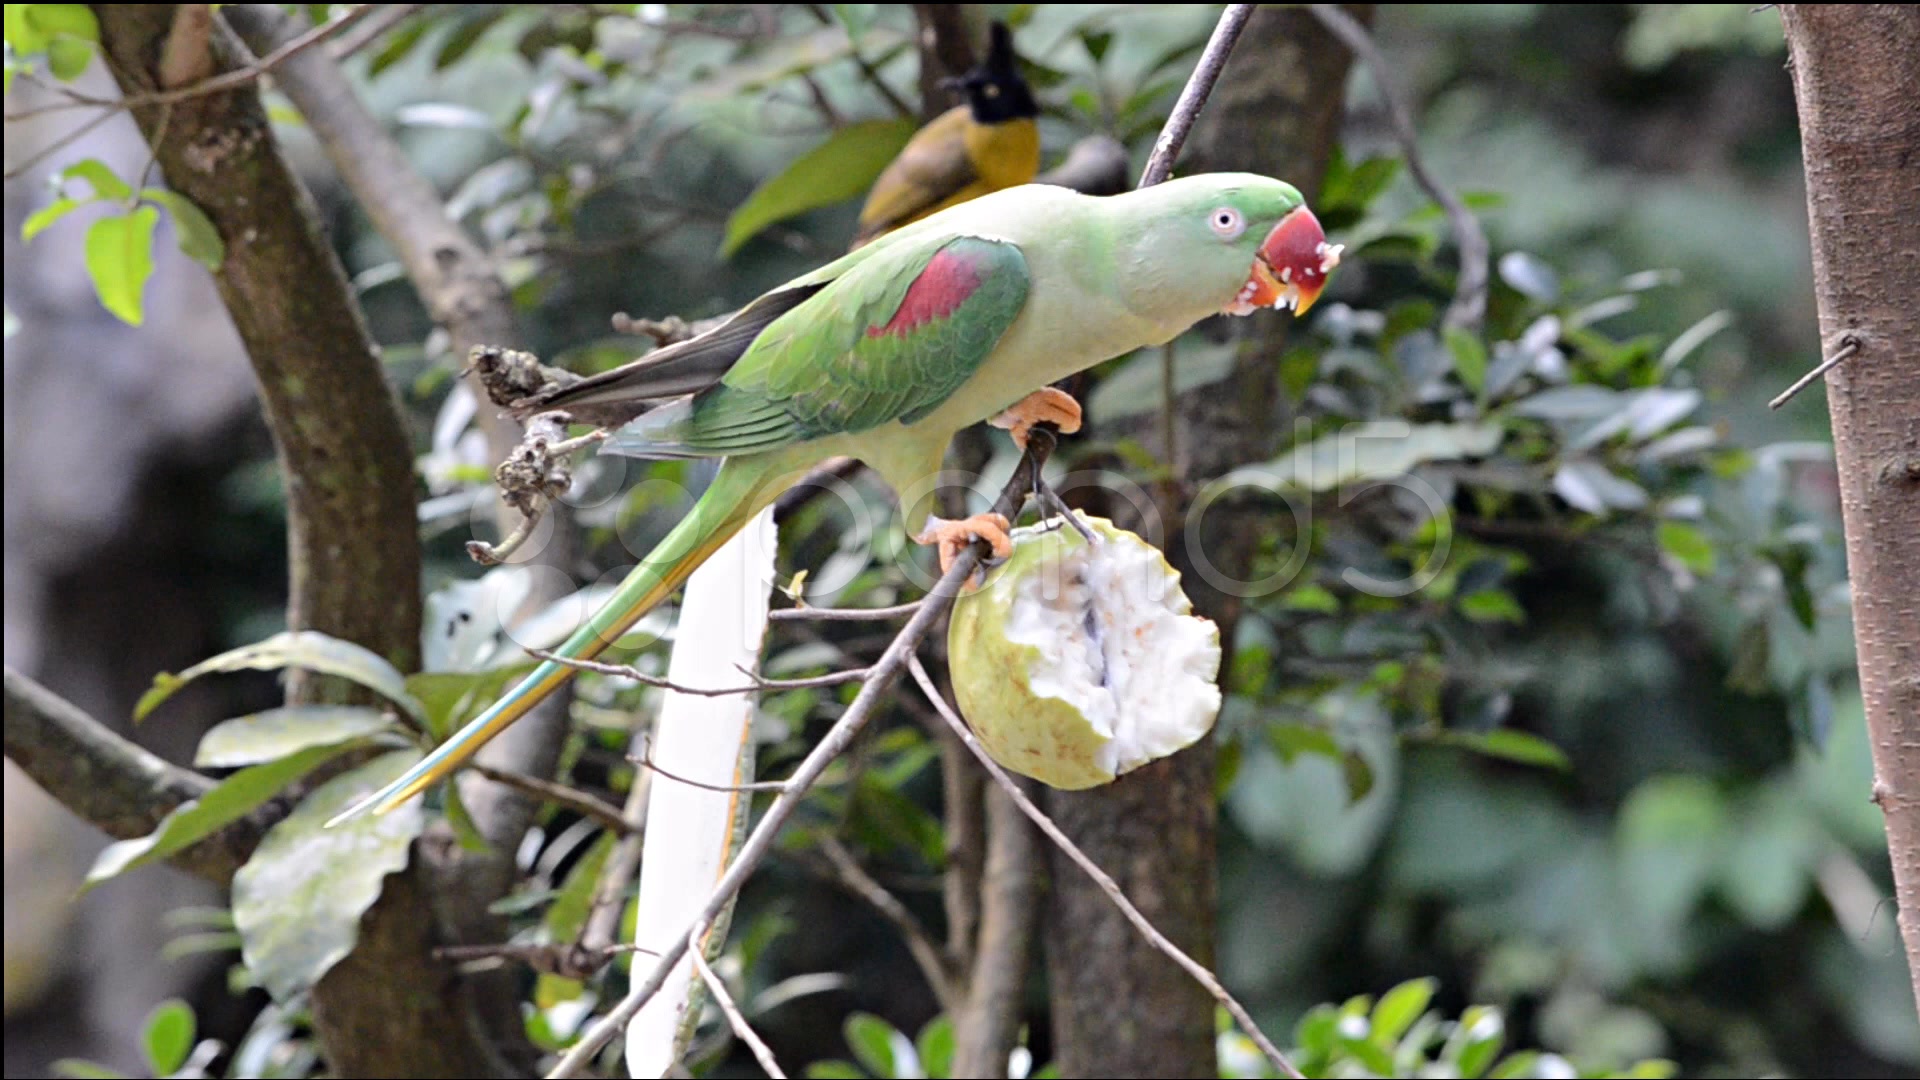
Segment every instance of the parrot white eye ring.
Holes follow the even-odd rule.
[[[1245,230],[1245,220],[1240,211],[1232,207],[1223,206],[1215,209],[1209,214],[1209,223],[1216,236],[1226,241],[1236,240]]]

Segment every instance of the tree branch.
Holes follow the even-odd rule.
[[[834,869],[836,880],[871,906],[898,930],[943,1011],[952,1012],[957,1010],[959,1003],[945,959],[924,926],[901,901],[875,880],[836,837],[829,835],[821,840],[821,849]]]
[[[1414,123],[1391,69],[1363,25],[1337,4],[1308,5],[1316,18],[1370,68],[1400,144],[1410,175],[1446,213],[1459,252],[1460,266],[1454,297],[1443,320],[1443,326],[1477,330],[1484,319],[1489,285],[1489,243],[1477,219],[1454,192],[1433,176],[1420,152]]]
[[[964,1002],[954,1019],[955,1041],[952,1076],[999,1077],[1006,1074],[1010,1053],[1019,1042],[1024,994],[1031,965],[1042,872],[1034,830],[1007,793],[993,788],[984,796],[988,841],[983,875],[980,880],[979,926]],[[922,670],[916,659],[912,665],[917,679]]]
[[[1155,143],[1138,185],[1142,188],[1160,183],[1170,178],[1174,164],[1199,114],[1218,79],[1235,44],[1258,5],[1250,4],[1228,5],[1218,21],[1200,58]]]
[[[84,711],[8,665],[4,670],[5,754],[35,783],[72,812],[118,840],[149,835],[172,809],[202,796],[215,785],[205,776],[173,765],[116,734]],[[173,857],[172,863],[222,885],[246,859],[271,823],[264,812],[255,812]]]
[[[405,672],[417,669],[421,634],[421,585],[411,452],[396,402],[346,276],[324,234],[312,198],[284,160],[252,82],[267,62],[253,62],[222,24],[209,35],[213,66],[224,73],[180,91],[161,91],[154,69],[173,22],[172,5],[98,5],[101,43],[109,65],[171,188],[201,208],[226,244],[216,283],[253,367],[283,470],[288,507],[289,627],[321,631],[367,647]],[[379,900],[363,918],[355,949],[322,978],[310,994],[315,1027],[332,1071],[341,1075],[492,1075],[509,1070],[480,1035],[473,1004],[463,985],[430,960],[436,930],[426,860],[415,859],[407,871],[388,877]],[[290,702],[356,700],[362,692],[336,681],[297,675],[288,681]],[[283,63],[324,36],[318,29],[268,56]]]
[[[488,255],[448,215],[437,191],[363,102],[335,60],[320,50],[285,57],[275,77],[278,85],[301,112],[316,139],[378,231],[394,249],[430,316],[450,336],[453,355],[463,362],[475,346],[517,347],[520,334],[509,291]],[[512,886],[515,873],[511,857],[537,811],[537,802],[510,788],[468,783],[462,790],[476,827],[495,854],[463,856],[454,878],[472,892],[472,902],[459,907],[477,920],[460,931],[465,940],[492,940],[504,934],[504,920],[478,917]],[[554,695],[481,751],[480,764],[544,779],[555,771],[572,699],[569,692]],[[231,5],[224,16],[255,51],[276,55],[315,32],[274,5]],[[521,439],[520,425],[483,406],[476,417],[495,460],[507,459]],[[551,532],[534,562],[565,568],[572,543],[559,515],[549,514]],[[502,535],[514,532],[521,515],[496,502],[496,517]],[[554,591],[537,589],[526,603],[539,604],[558,598]],[[501,1022],[520,1028],[516,1013],[502,1005]],[[476,375],[469,390],[486,401]]]

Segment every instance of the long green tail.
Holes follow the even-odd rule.
[[[778,472],[763,460],[728,458],[696,505],[626,578],[612,598],[554,652],[569,659],[593,659],[678,588],[708,558],[790,485],[775,481]],[[546,660],[494,704],[397,779],[334,818],[329,827],[369,811],[382,815],[454,771],[491,739],[527,713],[576,674],[577,668]]]

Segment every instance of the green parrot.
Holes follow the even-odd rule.
[[[908,225],[755,299],[723,324],[698,337],[515,406],[520,415],[606,403],[665,401],[607,438],[602,451],[644,458],[722,458],[716,477],[688,514],[626,578],[613,597],[555,652],[572,659],[592,659],[678,588],[698,565],[817,463],[842,454],[860,459],[903,496],[902,519],[916,543],[939,545],[943,571],[966,544],[984,538],[1003,557],[1010,549],[1007,519],[990,513],[954,522],[932,517],[932,478],[954,433],[984,419],[1008,430],[1022,447],[1033,424],[1050,421],[1069,434],[1081,423],[1078,403],[1049,384],[1123,353],[1168,342],[1208,315],[1285,307],[1301,315],[1317,299],[1340,256],[1294,186],[1252,173],[1194,175],[1116,196],[1094,197],[1051,185],[1024,185],[983,196]],[[576,672],[549,660],[404,775],[338,817],[390,810],[451,772]]]

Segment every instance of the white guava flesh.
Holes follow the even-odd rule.
[[[957,602],[949,636],[950,665],[962,712],[994,758],[1008,768],[1063,789],[1092,787],[1190,745],[1211,730],[1222,703],[1217,680],[1222,655],[1216,626],[1194,614],[1174,571],[1152,545],[1100,518],[1083,518],[1099,539],[1092,545],[1059,521],[1014,531],[1015,551],[982,588]]]

